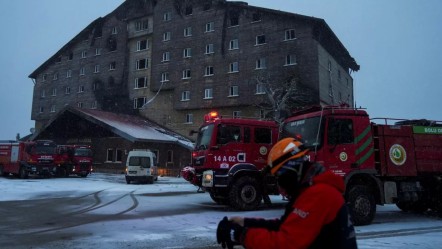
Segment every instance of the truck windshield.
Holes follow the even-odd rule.
[[[293,137],[299,134],[302,138],[305,146],[311,148],[316,147],[320,147],[322,140],[322,128],[319,132],[320,117],[314,117],[312,118],[302,119],[298,120],[288,121],[285,123],[283,125],[280,136],[280,139],[287,137]],[[317,135],[320,131],[319,136]]]
[[[74,156],[76,156],[91,157],[92,155],[92,151],[90,149],[86,148],[77,148],[76,150],[75,148]]]
[[[30,151],[30,154],[39,155],[45,155],[52,154],[56,154],[56,145],[52,143],[37,143],[29,146],[31,147],[27,150]]]
[[[195,150],[206,150],[209,146],[211,139],[213,131],[214,124],[210,124],[200,128],[195,146]]]

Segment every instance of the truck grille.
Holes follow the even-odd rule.
[[[89,166],[87,163],[80,163],[80,170],[85,171],[89,170],[90,167]]]

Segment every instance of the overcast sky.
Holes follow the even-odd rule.
[[[341,0],[337,1],[323,0],[248,0],[249,5],[257,6],[291,12],[324,19],[357,62],[361,67],[360,71],[353,73],[356,105],[367,108],[371,117],[382,117],[442,120],[442,1],[438,0]],[[0,87],[0,140],[14,139],[17,133],[24,137],[35,124],[31,119],[33,83],[29,75],[91,22],[100,16],[104,16],[121,4],[124,0],[0,0],[0,21],[3,25],[0,43],[0,72],[1,78]]]

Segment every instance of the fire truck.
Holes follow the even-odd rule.
[[[362,109],[345,107],[314,107],[297,112],[291,117],[285,120],[281,130],[280,138],[299,135],[303,138],[304,144],[310,149],[309,153],[310,161],[318,162],[344,178],[346,185],[345,197],[348,203],[355,225],[371,224],[376,212],[376,205],[395,204],[402,210],[407,211],[422,212],[430,209],[441,212],[442,208],[442,122],[426,120],[403,120],[386,118],[376,119],[370,119],[366,111]]]
[[[266,166],[268,153],[278,138],[278,127],[277,122],[252,119],[236,118],[224,118],[219,116],[217,112],[212,112],[204,116],[205,121],[198,131],[195,147],[192,153],[192,165],[183,169],[182,174],[185,179],[208,192],[215,202],[221,204],[228,204],[238,210],[251,210],[256,209],[268,194],[277,194],[277,188],[274,180],[269,184],[264,184],[264,179],[260,170]]]
[[[57,148],[60,155],[62,159],[62,163],[57,170],[57,176],[63,177],[67,177],[70,175],[75,175],[85,177],[93,171],[92,164],[93,164],[92,151],[91,146],[87,145],[58,145]]]
[[[0,175],[6,176],[10,174],[16,175],[23,179],[28,178],[29,175],[33,175],[50,176],[55,174],[61,162],[56,149],[56,145],[53,141],[47,140],[38,140],[36,141],[21,142],[13,141],[0,141]]]

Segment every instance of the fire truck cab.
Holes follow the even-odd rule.
[[[251,210],[256,209],[267,194],[278,192],[274,180],[272,184],[264,184],[264,178],[260,171],[267,163],[267,157],[272,145],[278,140],[278,126],[275,122],[262,120],[238,118],[222,118],[215,112],[205,115],[205,122],[198,131],[198,135],[194,149],[192,153],[192,163],[191,167],[186,167],[183,173],[184,178],[207,191],[215,202],[223,204],[229,204],[233,207],[240,210]]]
[[[58,153],[60,154],[63,163],[57,169],[57,175],[61,177],[67,177],[72,174],[77,175],[83,177],[87,177],[87,175],[91,173],[93,169],[92,167],[93,161],[93,155],[91,146],[87,145],[58,145]]]

